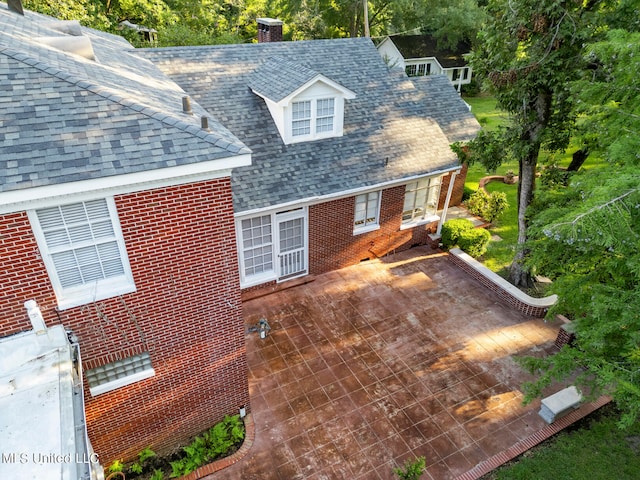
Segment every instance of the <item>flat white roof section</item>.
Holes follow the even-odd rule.
[[[70,344],[63,326],[59,325],[38,332],[29,331],[0,339],[0,478],[15,479],[62,480],[99,479],[103,477],[97,456],[92,452],[86,434],[81,380],[79,352],[76,344]]]

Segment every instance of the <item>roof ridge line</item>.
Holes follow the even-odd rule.
[[[100,85],[65,72],[44,62],[40,61],[25,53],[14,50],[8,47],[0,47],[0,52],[17,61],[33,67],[60,80],[79,87],[103,98],[135,111],[141,114],[165,124],[178,129],[210,143],[214,146],[224,149],[236,154],[245,153],[250,153],[248,147],[238,140],[243,146],[231,149],[227,148],[233,145],[228,139],[221,135],[211,131],[205,130],[192,123],[187,122],[171,112],[164,112],[155,107],[143,104],[133,100],[129,97],[121,94],[116,90]]]

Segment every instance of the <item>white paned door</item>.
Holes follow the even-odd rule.
[[[277,228],[277,252],[278,280],[280,281],[298,276],[305,275],[307,271],[306,230],[306,215],[305,208],[293,211],[276,214]]]

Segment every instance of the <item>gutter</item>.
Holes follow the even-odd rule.
[[[305,198],[266,207],[260,208],[234,213],[236,219],[287,208],[312,205],[340,199],[371,191],[379,190],[405,184],[412,181],[427,177],[431,177],[443,175],[452,172],[457,175],[461,170],[461,165],[456,166],[443,169],[427,174],[421,174],[381,183],[342,191],[329,194]]]

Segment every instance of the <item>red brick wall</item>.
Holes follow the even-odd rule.
[[[413,246],[428,243],[428,234],[436,231],[437,223],[425,225],[411,229],[400,230],[401,218],[404,201],[405,186],[399,186],[382,191],[380,212],[380,229],[371,232],[354,235],[353,230],[355,203],[355,196],[315,205],[309,207],[309,261],[311,274],[317,274],[356,264],[365,259],[380,257],[392,252],[405,250]]]
[[[6,215],[0,219],[1,305],[3,314],[0,335],[6,335],[31,328],[22,302],[29,299],[37,300],[48,324],[62,323],[79,336],[84,369],[88,369],[143,351],[149,351],[156,376],[92,398],[85,383],[86,410],[90,439],[103,464],[117,458],[130,459],[148,445],[158,452],[166,452],[212,425],[226,414],[236,414],[240,406],[249,404],[244,327],[242,320],[230,184],[228,178],[119,196],[115,200],[137,289],[134,293],[55,313],[55,297],[25,214]]]
[[[461,172],[456,177],[454,181],[454,185],[450,199],[449,206],[455,206],[461,204],[462,200],[468,167],[465,163],[461,168]],[[443,177],[439,201],[439,208],[443,209],[452,174],[451,173]]]

